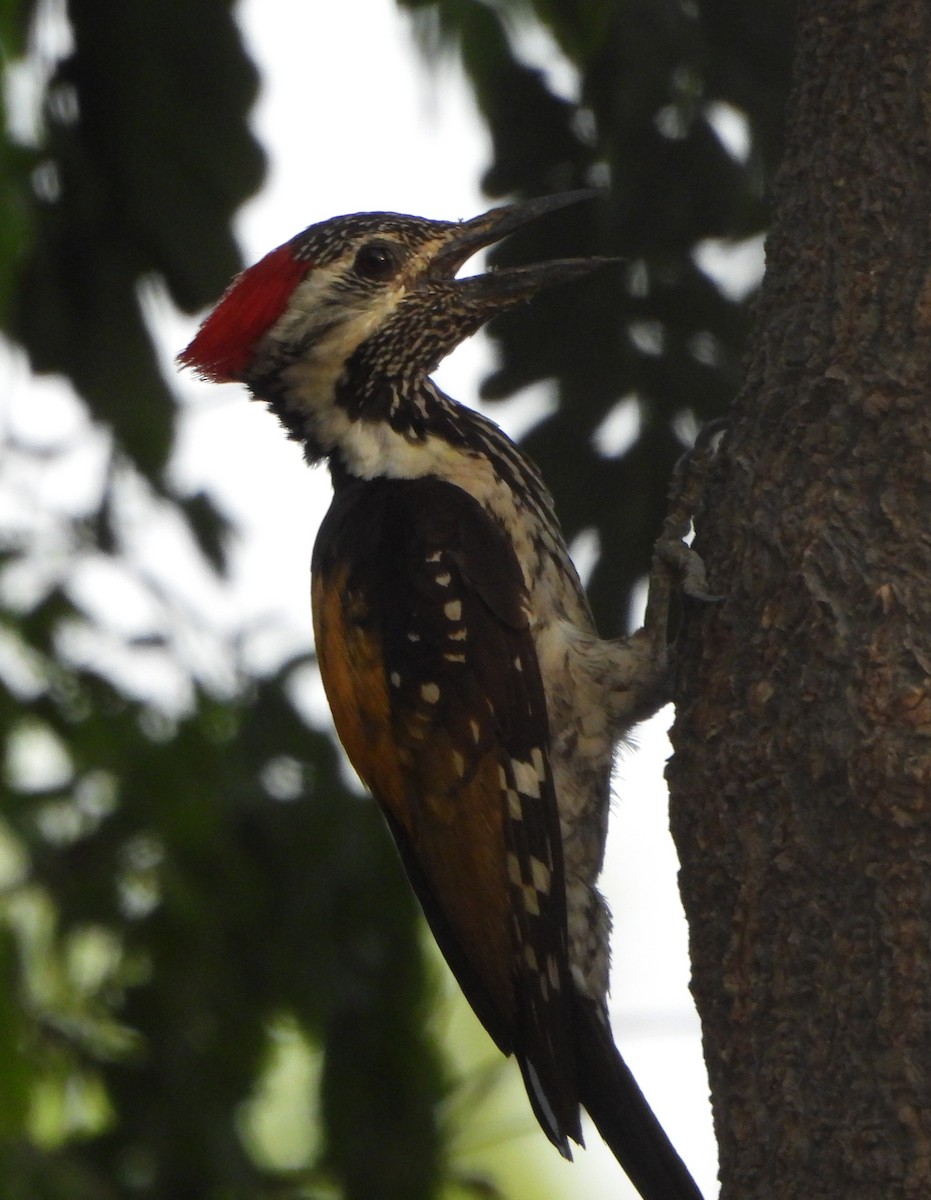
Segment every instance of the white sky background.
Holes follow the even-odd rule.
[[[455,63],[443,63],[431,79],[415,56],[408,24],[390,0],[346,0],[340,5],[293,4],[290,0],[252,0],[240,9],[245,36],[263,75],[263,90],[254,114],[254,125],[271,158],[269,179],[260,197],[245,208],[238,223],[246,260],[250,262],[312,222],[345,212],[384,209],[440,218],[466,218],[490,206],[477,185],[491,154],[467,87]],[[665,731],[667,713],[638,731],[639,753],[623,755],[604,882],[615,916],[612,1014],[620,1045],[659,1117],[708,1197],[716,1195],[716,1163],[697,1018],[688,992],[687,933],[676,890],[676,856],[668,833],[663,764],[669,752]],[[189,408],[175,467],[186,485],[208,485],[240,524],[245,535],[236,558],[236,604],[257,615],[274,615],[275,636],[264,652],[309,645],[308,565],[316,528],[330,497],[326,470],[309,471],[262,406],[248,403],[242,388],[201,385],[189,378],[181,384]],[[592,1129],[588,1149],[567,1167],[539,1134],[539,1153],[552,1159],[553,1173],[567,1173],[578,1200],[620,1190],[619,1169]],[[455,398],[473,403],[491,350],[475,338],[441,367],[440,382]],[[527,419],[527,402],[495,406],[492,416],[513,436]],[[170,330],[172,353],[184,346],[190,329]]]
[[[263,73],[263,89],[252,119],[271,161],[265,190],[241,214],[237,228],[249,263],[309,224],[339,213],[379,209],[443,218],[467,218],[490,206],[477,185],[491,154],[467,87],[454,63],[442,63],[431,79],[415,54],[409,26],[391,0],[345,0],[338,4],[294,4],[292,0],[246,0],[239,11],[248,46]],[[205,385],[186,374],[178,384],[185,412],[172,471],[185,490],[209,489],[242,531],[233,555],[233,583],[221,586],[202,577],[170,531],[150,527],[140,542],[140,553],[166,571],[222,631],[253,622],[260,629],[247,643],[254,664],[266,667],[310,646],[309,565],[312,543],[331,494],[326,470],[308,471],[297,445],[287,442],[276,422],[237,385]],[[687,932],[676,892],[676,856],[668,832],[663,766],[670,749],[664,733],[669,714],[661,714],[637,732],[640,751],[622,755],[603,885],[615,915],[612,1011],[618,1042],[662,1123],[709,1199],[717,1193],[715,1154],[696,1014],[688,993]],[[589,1148],[567,1166],[537,1132],[538,1157],[578,1200],[625,1194],[618,1167],[590,1127]],[[14,362],[10,370],[6,421],[37,437],[57,411],[61,424],[81,420],[75,407],[44,382],[41,397]],[[442,386],[454,397],[473,404],[491,355],[481,336],[460,349],[437,373]],[[167,372],[196,327],[152,297]],[[514,437],[543,409],[545,389],[492,408],[492,416]],[[91,608],[94,593],[117,586],[89,564],[81,586]],[[320,692],[307,688],[315,720],[328,720]],[[120,619],[146,625],[127,595]],[[566,69],[556,62],[560,85],[571,86]],[[94,458],[94,435],[89,430],[84,452]]]

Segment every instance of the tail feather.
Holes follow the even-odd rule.
[[[575,1046],[580,1100],[594,1122],[600,1134],[644,1200],[703,1200],[701,1192],[661,1126],[615,1045],[606,1019],[600,1007],[589,1000],[577,996],[575,1018]]]

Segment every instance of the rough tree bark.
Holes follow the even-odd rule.
[[[787,148],[749,372],[697,518],[697,544],[722,603],[689,609],[683,636],[671,779],[673,828],[682,861],[682,891],[691,927],[695,994],[702,1017],[722,1162],[722,1200],[850,1200],[931,1196],[931,215],[931,6],[927,0],[801,0]]]

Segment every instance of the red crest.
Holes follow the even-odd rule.
[[[205,320],[189,345],[178,357],[180,363],[195,370],[200,376],[214,382],[241,381],[251,361],[256,344],[282,315],[295,288],[315,264],[297,258],[290,242],[275,249],[237,276],[217,305]]]

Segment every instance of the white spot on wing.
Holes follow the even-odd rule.
[[[532,762],[526,762],[515,759],[511,762],[516,785],[521,793],[533,799],[540,799],[540,776],[537,769]]]
[[[551,873],[549,867],[543,861],[533,855],[530,860],[531,866],[531,873],[533,885],[537,892],[544,894],[549,894],[551,883]]]

